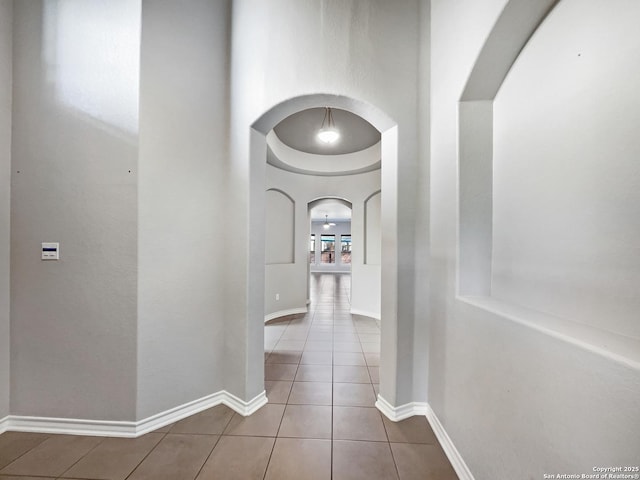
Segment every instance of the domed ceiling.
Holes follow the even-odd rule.
[[[376,128],[364,119],[348,111],[331,108],[335,128],[341,133],[337,142],[326,144],[317,139],[317,135],[322,125],[326,110],[325,108],[313,108],[298,112],[284,119],[267,135],[268,151],[267,162],[273,166],[297,173],[328,176],[335,175],[346,175],[366,172],[380,168],[380,134]]]

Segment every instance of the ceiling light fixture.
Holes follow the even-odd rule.
[[[325,113],[320,130],[317,135],[317,137],[322,143],[329,144],[336,142],[339,138],[340,134],[336,127],[333,119],[332,110],[330,107],[325,107]]]
[[[325,215],[325,221],[323,225],[324,230],[325,229],[329,229],[331,226],[335,226],[337,224],[328,222],[328,215]]]

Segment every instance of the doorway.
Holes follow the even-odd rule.
[[[395,403],[397,376],[396,370],[399,366],[397,361],[398,349],[395,341],[397,328],[398,262],[397,243],[397,177],[397,127],[394,121],[373,106],[345,97],[330,95],[311,95],[292,99],[275,106],[258,119],[252,126],[250,150],[250,197],[249,214],[250,262],[247,274],[249,279],[247,294],[248,343],[246,360],[248,364],[247,393],[257,395],[264,387],[262,369],[264,362],[264,320],[265,270],[264,254],[265,211],[264,199],[266,171],[265,159],[269,153],[267,137],[277,124],[289,116],[306,108],[331,106],[349,111],[367,120],[381,133],[380,149],[382,193],[380,203],[380,227],[384,234],[380,243],[385,253],[380,265],[381,279],[380,315],[381,319],[380,389],[390,403]],[[309,261],[306,247],[302,252],[305,265]],[[297,204],[294,211],[299,212],[300,208]]]

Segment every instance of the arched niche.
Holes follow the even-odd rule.
[[[265,195],[266,223],[264,239],[265,247],[265,262],[267,265],[274,264],[285,264],[294,263],[295,239],[295,202],[288,194],[281,190],[272,188],[266,191]]]

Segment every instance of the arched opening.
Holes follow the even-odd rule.
[[[249,255],[247,304],[248,308],[247,382],[248,392],[257,394],[264,390],[264,328],[265,296],[265,250],[263,241],[265,229],[265,185],[268,148],[267,137],[277,124],[286,118],[305,109],[327,107],[341,109],[362,117],[380,132],[381,182],[380,211],[381,250],[385,252],[380,261],[380,314],[382,333],[380,357],[380,391],[389,404],[395,404],[398,361],[397,362],[398,347],[396,343],[397,319],[398,267],[397,236],[398,156],[397,125],[391,118],[376,108],[366,103],[342,96],[319,94],[293,98],[275,106],[266,112],[252,125],[250,147]],[[364,211],[364,200],[373,194],[375,190],[363,196],[361,204]],[[301,253],[306,260],[308,253],[306,247]],[[296,216],[301,209],[296,206]]]

